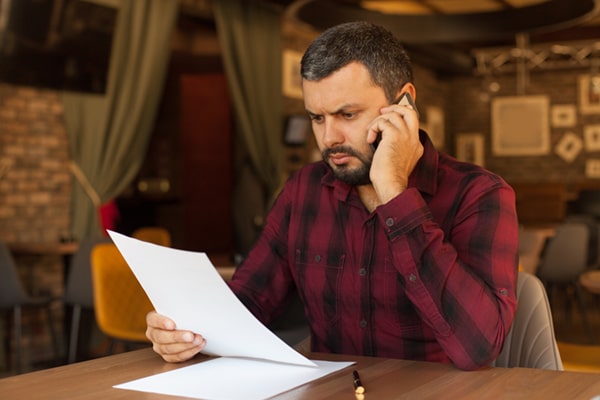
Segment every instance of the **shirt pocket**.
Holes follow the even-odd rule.
[[[298,281],[297,286],[304,303],[310,321],[318,324],[322,322],[330,323],[335,321],[339,318],[340,310],[340,291],[342,275],[342,269],[345,258],[344,254],[337,255],[336,257],[327,257],[325,253],[314,251],[296,249],[295,254],[295,267]]]

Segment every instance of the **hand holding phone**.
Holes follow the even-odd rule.
[[[409,106],[416,111],[418,116],[418,111],[415,104],[413,99],[409,92],[404,92],[396,103],[400,105]],[[375,141],[370,145],[373,152],[376,150],[381,140],[381,132],[379,132]]]

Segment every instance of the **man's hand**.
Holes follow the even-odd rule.
[[[419,126],[418,115],[412,106],[407,106],[394,104],[381,109],[381,115],[375,119],[369,128],[368,139],[372,140],[379,131],[382,137],[381,141],[374,155],[370,172],[370,178],[380,202],[384,204],[407,189],[409,177],[423,153],[423,147],[419,139]]]
[[[177,330],[174,321],[152,310],[146,317],[147,326],[146,335],[153,344],[153,350],[163,358],[166,362],[182,362],[190,359],[200,352],[206,346],[206,340],[200,335],[189,331]]]

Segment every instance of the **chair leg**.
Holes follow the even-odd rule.
[[[4,361],[4,370],[8,371],[11,370],[11,363],[12,361],[10,355],[11,354],[10,349],[11,323],[10,318],[10,313],[2,312],[3,323],[2,340],[3,351]]]
[[[15,370],[18,375],[22,372],[22,329],[21,306],[16,304],[13,308],[13,320],[14,338]]]
[[[71,325],[69,342],[68,357],[67,361],[69,364],[75,362],[77,357],[77,351],[78,341],[79,329],[81,314],[81,305],[74,305],[72,312],[72,320]]]
[[[582,320],[583,326],[589,338],[591,344],[594,344],[595,340],[592,330],[587,317],[587,311],[583,297],[583,293],[579,284],[575,283],[574,285],[574,289],[582,316]]]
[[[60,346],[54,324],[54,320],[52,316],[52,311],[49,303],[45,308],[47,317],[49,330],[51,337],[54,355],[54,364],[58,366],[60,355]]]

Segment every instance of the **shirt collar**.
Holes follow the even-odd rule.
[[[439,153],[435,148],[428,135],[425,131],[419,129],[419,137],[424,149],[424,153],[409,178],[409,187],[415,187],[421,192],[430,194],[434,194],[437,188],[437,174],[439,162]],[[345,201],[353,190],[353,186],[347,184],[335,178],[330,166],[326,166],[327,170],[321,181],[323,185],[334,187],[334,195],[341,201]]]

